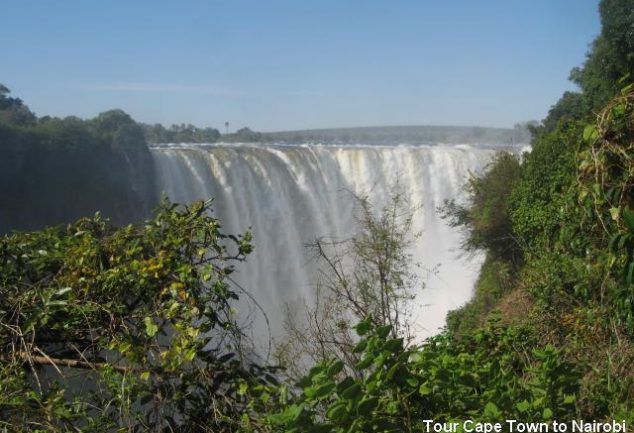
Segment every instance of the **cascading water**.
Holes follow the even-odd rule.
[[[152,149],[160,192],[166,193],[172,201],[182,203],[213,198],[215,215],[222,221],[225,233],[238,233],[252,227],[255,249],[245,265],[238,266],[236,281],[250,292],[267,313],[273,336],[282,336],[283,306],[303,298],[310,299],[313,284],[311,263],[305,244],[321,236],[344,238],[357,231],[350,192],[362,195],[367,194],[374,207],[380,209],[389,202],[391,190],[396,180],[412,204],[423,206],[414,216],[413,231],[422,233],[412,250],[414,261],[429,269],[439,265],[437,272],[426,279],[426,286],[416,294],[414,313],[414,331],[418,339],[431,335],[444,325],[446,313],[466,302],[470,297],[482,257],[459,258],[460,235],[439,218],[437,208],[444,200],[459,197],[469,173],[481,170],[492,158],[494,150],[463,145],[451,146],[371,146],[215,144],[211,145],[171,145]]]

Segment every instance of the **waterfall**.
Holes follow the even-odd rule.
[[[183,203],[214,198],[214,213],[221,221],[225,233],[238,233],[252,227],[255,249],[245,264],[237,266],[236,281],[250,292],[267,313],[273,336],[282,335],[283,307],[285,303],[311,297],[313,264],[304,245],[320,236],[345,237],[356,231],[350,192],[367,195],[377,210],[389,202],[391,188],[396,180],[413,205],[423,205],[414,217],[413,230],[422,234],[413,247],[413,260],[428,269],[438,266],[437,272],[426,278],[425,287],[416,293],[414,312],[414,329],[418,339],[434,334],[444,325],[447,312],[462,305],[470,298],[482,257],[459,257],[460,235],[439,218],[437,208],[445,199],[458,198],[469,174],[481,170],[492,158],[494,150],[466,145],[408,146],[373,146],[216,144],[212,145],[172,145],[152,148],[159,190],[175,202]]]

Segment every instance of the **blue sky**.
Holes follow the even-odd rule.
[[[581,64],[592,40],[599,33],[598,0],[531,0],[305,1],[299,0],[277,1],[57,0],[10,0],[3,2],[0,29],[0,81],[28,103],[38,115],[91,117],[110,108],[121,108],[142,122],[185,123],[222,128],[227,120],[233,129],[245,126],[264,131],[325,127],[421,124],[498,126],[510,127],[517,122],[543,118],[564,90],[575,88],[567,79],[570,69]]]

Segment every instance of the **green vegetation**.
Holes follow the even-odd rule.
[[[225,280],[235,265],[251,252],[250,235],[230,236],[223,234],[218,221],[207,215],[208,205],[197,203],[182,209],[164,202],[154,218],[137,227],[114,228],[98,216],[81,220],[65,229],[48,229],[28,234],[15,234],[2,238],[0,245],[0,428],[9,431],[169,431],[171,426],[180,426],[180,431],[230,431],[246,412],[248,394],[268,384],[267,370],[248,364],[240,331],[233,318],[232,302],[238,297]]]
[[[262,140],[262,134],[258,132],[253,131],[247,127],[242,128],[231,134],[225,134],[221,135],[217,129],[209,127],[205,128],[199,128],[189,124],[172,125],[169,129],[160,124],[149,125],[147,124],[140,124],[144,132],[145,137],[148,143],[155,144],[182,143],[214,143],[220,141],[234,143],[243,143],[258,142]]]
[[[463,249],[468,252],[484,249],[497,259],[508,261],[513,264],[517,264],[520,259],[521,251],[515,240],[509,213],[509,197],[519,181],[520,175],[520,165],[517,157],[508,153],[499,153],[489,165],[487,173],[480,177],[472,177],[468,182],[465,189],[471,201],[468,207],[458,205],[454,200],[446,202],[443,211],[443,216],[448,219],[451,226],[456,227],[467,227],[469,232],[463,243]]]
[[[322,248],[320,255],[330,269],[325,285],[327,305],[336,305],[327,332],[337,327],[335,348],[312,358],[317,363],[295,383],[282,372],[255,365],[231,313],[237,294],[227,282],[233,265],[251,252],[250,235],[234,236],[221,233],[220,222],[209,216],[207,205],[198,203],[183,209],[164,203],[154,218],[141,225],[115,229],[98,217],[81,220],[68,228],[5,236],[0,243],[0,427],[13,431],[326,432],[425,432],[424,420],[533,421],[626,420],[630,429],[634,422],[634,198],[634,38],[631,0],[602,0],[600,10],[603,27],[583,67],[571,74],[582,91],[564,94],[541,125],[533,128],[532,151],[521,158],[500,153],[485,173],[467,184],[470,201],[463,205],[448,203],[444,212],[451,223],[464,229],[466,251],[482,250],[488,254],[472,302],[448,317],[448,330],[418,346],[410,345],[392,309],[407,290],[407,215],[387,209],[377,217],[362,218],[360,233],[351,235],[350,248],[332,254]],[[58,120],[36,120],[18,100],[4,96],[1,131],[16,140],[40,138],[40,128],[54,128]],[[133,126],[122,127],[122,113],[115,112],[69,130],[68,119],[58,134],[73,134],[87,140],[103,133],[116,149],[128,149]],[[344,256],[353,261],[352,273],[338,273]]]
[[[385,279],[338,280],[340,294],[349,280],[358,292],[348,305],[362,300],[367,285],[376,286],[376,293],[388,298],[385,305],[373,298],[368,303],[368,316],[354,325],[338,323],[351,339],[337,347],[350,355],[344,361],[326,356],[294,385],[282,372],[253,364],[249,345],[235,321],[233,307],[239,296],[228,280],[235,267],[252,250],[250,233],[239,236],[223,234],[219,221],[209,216],[209,206],[199,202],[185,209],[164,202],[154,218],[144,224],[116,229],[99,217],[83,219],[66,228],[5,236],[0,244],[0,314],[0,420],[9,431],[75,431],[324,432],[423,432],[423,419],[449,420],[472,419],[496,421],[505,416],[526,420],[566,419],[577,415],[581,370],[552,345],[538,347],[539,331],[528,325],[505,326],[499,318],[457,339],[447,332],[426,342],[423,347],[408,346],[397,317],[381,306],[398,303],[408,271],[402,267],[409,216],[400,214],[399,197],[376,218],[365,208],[366,225],[352,242],[360,266],[380,272],[389,268]],[[376,262],[375,259],[398,259],[398,263]]]
[[[390,202],[381,209],[375,210],[367,197],[351,195],[356,205],[355,213],[358,229],[346,240],[318,239],[310,246],[319,267],[319,275],[310,300],[302,299],[303,304],[295,303],[287,306],[287,315],[285,323],[286,336],[278,343],[277,357],[286,370],[286,374],[298,378],[308,372],[308,368],[318,363],[336,359],[341,361],[349,372],[361,373],[355,367],[361,356],[352,350],[356,343],[356,338],[353,325],[362,320],[367,320],[375,327],[388,327],[392,338],[403,337],[407,343],[413,338],[410,328],[411,312],[409,306],[414,290],[420,287],[409,250],[415,239],[411,232],[412,219],[416,208],[411,206],[407,198],[396,185],[392,189]]]
[[[245,143],[258,142],[262,141],[263,136],[261,133],[254,131],[247,127],[239,128],[234,134],[226,134],[222,136],[222,141],[232,143]]]
[[[9,97],[9,89],[0,85],[0,187],[0,195],[4,203],[0,212],[0,234],[15,229],[35,229],[43,226],[70,222],[82,216],[100,211],[118,223],[140,221],[148,215],[155,204],[155,197],[152,159],[141,129],[127,114],[120,110],[112,110],[86,121],[71,116],[64,119],[45,117],[37,118],[20,99]]]
[[[343,372],[341,361],[325,362],[313,368],[307,376],[299,382],[302,392],[281,410],[267,417],[273,431],[322,432],[424,432],[423,419],[442,421],[473,419],[485,421],[502,421],[507,418],[534,421],[557,419],[569,419],[575,415],[575,404],[578,385],[578,373],[574,366],[562,360],[561,354],[552,346],[532,350],[534,336],[524,328],[506,328],[493,323],[460,340],[454,340],[446,334],[430,339],[423,348],[404,348],[402,338],[390,338],[390,326],[376,327],[369,320],[358,323],[356,329],[361,338],[353,350],[360,354],[361,360],[356,366],[362,375],[352,376]]]
[[[165,128],[163,125],[159,124],[150,125],[146,124],[140,124],[143,130],[147,142],[152,144],[175,143],[213,143],[219,140],[221,134],[217,129],[209,127],[205,128],[198,128],[190,124],[173,125],[169,128]]]
[[[632,193],[632,147],[634,142],[633,87],[630,83],[634,72],[632,49],[634,45],[632,3],[624,0],[603,0],[600,7],[603,29],[594,44],[583,67],[573,70],[572,78],[582,88],[580,93],[567,92],[553,108],[541,126],[535,128],[531,151],[514,171],[503,170],[503,160],[499,159],[483,177],[472,181],[471,185],[494,185],[484,189],[495,195],[495,185],[511,184],[495,214],[482,213],[481,192],[471,187],[472,202],[465,207],[453,206],[447,210],[467,231],[466,245],[484,248],[488,255],[473,300],[462,309],[451,314],[448,321],[449,335],[458,340],[480,330],[488,320],[500,320],[510,327],[527,326],[536,339],[530,346],[539,349],[551,345],[559,351],[562,359],[574,366],[579,375],[575,409],[577,416],[589,419],[624,418],[631,422],[634,415],[633,390],[634,379],[628,367],[634,359],[634,270],[631,235],[634,224]],[[511,254],[499,254],[500,245],[489,245],[495,239],[507,239],[506,249],[518,249],[519,261]],[[487,237],[487,224],[504,229],[508,236]]]

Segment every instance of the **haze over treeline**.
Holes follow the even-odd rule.
[[[260,133],[260,140],[266,142],[299,143],[309,142],[314,143],[339,144],[381,144],[385,145],[404,144],[477,144],[510,146],[530,142],[530,125],[536,126],[538,122],[528,122],[521,124],[516,124],[514,128],[496,128],[457,126],[433,126],[429,125],[421,126],[396,126],[341,128],[272,132]]]
[[[215,128],[198,128],[191,125],[174,125],[168,129],[160,125],[150,125],[142,124],[147,141],[152,144],[175,143],[204,143],[225,142],[302,144],[306,143],[323,144],[358,144],[381,145],[408,144],[473,144],[499,146],[510,146],[529,143],[530,139],[530,127],[539,124],[533,121],[515,125],[514,128],[496,128],[457,126],[390,126],[343,128],[335,128],[270,132],[262,132],[254,131],[248,127],[242,127],[233,133],[222,134]]]

